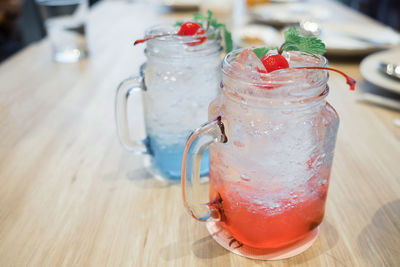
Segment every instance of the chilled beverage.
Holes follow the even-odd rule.
[[[266,55],[261,62],[252,49],[244,49],[231,52],[225,57],[223,65],[223,79],[220,93],[209,106],[209,122],[194,132],[188,141],[183,169],[184,202],[193,216],[202,221],[207,221],[207,227],[215,240],[224,247],[238,254],[257,259],[279,259],[297,255],[312,245],[318,234],[318,227],[323,219],[339,119],[335,110],[325,99],[329,91],[327,71],[323,69],[328,63],[323,56],[293,51]],[[199,153],[209,146],[210,163],[210,182],[208,210],[196,204],[196,169],[199,162],[195,153]],[[198,149],[193,143],[205,143],[204,147]],[[270,66],[264,67],[264,60],[272,62]]]
[[[147,59],[140,76],[123,82],[118,90],[116,107],[117,115],[117,125],[121,142],[131,151],[137,152],[137,148],[128,136],[127,129],[126,100],[133,87],[142,91],[144,112],[144,118],[147,137],[143,141],[145,152],[151,155],[151,166],[147,169],[157,177],[171,181],[180,181],[183,152],[187,137],[192,129],[208,118],[208,104],[216,97],[221,77],[220,65],[222,48],[220,39],[217,34],[217,29],[209,28],[207,32],[199,28],[201,34],[193,36],[181,36],[177,34],[178,28],[171,25],[163,25],[153,27],[147,31],[144,39],[137,40],[136,44],[146,42],[146,48],[145,52]],[[208,151],[201,165],[200,175],[207,175],[209,171]],[[140,80],[137,85],[132,85],[134,79]]]
[[[229,142],[225,144],[216,144],[210,148],[211,169],[210,174],[210,199],[221,198],[225,220],[219,222],[220,226],[230,232],[236,240],[246,245],[257,248],[276,248],[283,247],[300,240],[316,229],[323,219],[333,153],[339,119],[335,111],[324,99],[327,92],[327,85],[321,82],[320,78],[326,79],[324,71],[290,69],[268,75],[277,77],[264,77],[268,88],[259,87],[255,84],[238,86],[236,79],[250,82],[254,77],[248,75],[246,66],[253,65],[251,55],[244,54],[229,58],[225,63],[226,75],[223,92],[210,106],[210,118],[221,116]],[[296,52],[291,52],[286,56],[290,59],[291,67],[304,66],[325,66],[325,61],[322,57]]]

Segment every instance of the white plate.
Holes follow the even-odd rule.
[[[253,46],[251,47],[260,46],[279,46],[283,41],[283,37],[278,30],[270,26],[262,25],[253,25],[251,24],[235,30],[233,34],[234,43],[239,45],[240,47],[244,47]]]
[[[378,67],[380,62],[400,64],[400,47],[395,49],[387,50],[375,53],[363,59],[360,65],[360,71],[365,80],[384,89],[386,89],[400,94],[400,82],[387,76],[379,71]]]
[[[400,110],[400,95],[388,90],[382,90],[382,88],[370,83],[365,80],[358,84],[356,92],[358,101],[370,103],[389,108],[394,109]]]
[[[368,25],[367,28],[364,24],[334,23],[324,24],[320,24],[321,34],[319,37],[326,45],[328,54],[333,55],[363,55],[380,50],[390,48],[400,44],[400,34],[388,27],[379,25]]]
[[[198,8],[200,4],[200,0],[164,0],[163,3],[164,5],[174,9],[196,9]]]
[[[257,21],[269,24],[275,26],[283,26],[295,24],[301,21],[306,19],[323,20],[330,16],[330,11],[322,7],[306,3],[268,3],[270,4],[260,5],[250,9],[250,16]]]

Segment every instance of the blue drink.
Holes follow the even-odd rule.
[[[181,173],[182,161],[185,143],[176,144],[167,146],[158,142],[157,143],[157,139],[150,136],[149,139],[149,145],[150,151],[153,157],[154,162],[156,166],[163,176],[169,179],[178,181],[181,177]],[[209,171],[209,162],[208,149],[204,154],[201,164],[200,176],[207,175]]]
[[[118,133],[122,144],[129,150],[135,153],[147,153],[152,155],[150,172],[156,176],[173,182],[180,180],[183,154],[186,141],[190,131],[208,119],[208,104],[218,95],[218,88],[221,81],[221,47],[217,32],[210,28],[209,32],[213,37],[200,44],[189,45],[198,41],[196,36],[168,36],[147,40],[145,52],[147,59],[146,63],[142,70],[141,75],[128,79],[121,84],[117,92],[117,101],[116,105]],[[145,140],[132,140],[127,125],[128,115],[127,100],[133,91],[141,91],[144,111],[144,118],[147,136]],[[146,37],[150,36],[176,32],[176,28],[172,26],[157,26],[152,28],[146,33]],[[209,170],[208,150],[206,151],[201,164],[200,175],[207,175]],[[128,114],[134,117],[137,114]],[[144,143],[145,147],[139,145]]]

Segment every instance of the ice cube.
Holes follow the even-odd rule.
[[[266,54],[266,56],[276,55],[279,54],[278,51],[279,50],[273,49],[271,50],[269,50]]]
[[[291,62],[290,53],[286,52],[288,51],[284,51],[283,50],[282,55],[288,62],[290,67],[292,67],[291,64],[292,66]]]
[[[233,64],[231,64],[238,68],[239,68],[243,71],[247,72],[260,71],[266,71],[266,70],[260,59],[255,54],[252,49],[248,48],[243,50],[241,54],[238,56]]]

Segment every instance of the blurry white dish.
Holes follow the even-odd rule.
[[[306,3],[268,3],[270,4],[260,5],[250,9],[250,16],[257,21],[265,23],[276,26],[282,26],[299,23],[301,21],[307,19],[311,19],[324,20],[330,16],[330,11],[320,6],[314,4]]]
[[[360,65],[360,71],[365,80],[384,89],[392,91],[400,94],[400,81],[393,79],[382,73],[379,69],[379,62],[388,63],[400,64],[400,48],[395,49],[387,50],[375,53],[363,59]]]
[[[335,55],[362,55],[386,48],[390,48],[396,45],[400,44],[400,34],[396,32],[389,27],[377,25],[368,25],[367,27],[363,24],[336,23],[320,24],[321,32],[320,37],[326,45],[328,54]]]
[[[164,5],[174,9],[196,9],[199,7],[200,3],[201,0],[164,0],[163,3]]]
[[[382,88],[363,80],[358,84],[356,92],[358,93],[356,97],[358,101],[370,103],[377,105],[394,109],[400,110],[400,94],[397,94],[391,91],[386,90],[382,90]]]
[[[262,25],[254,25],[250,24],[238,29],[233,32],[233,38],[235,43],[242,47],[251,46],[279,46],[283,41],[283,36],[274,28],[270,26]]]
[[[227,19],[231,19],[233,10],[233,4],[234,4],[232,0],[201,0],[200,3],[200,13],[205,14],[207,14],[207,10],[212,10],[213,14],[218,20],[220,22],[226,23]]]

